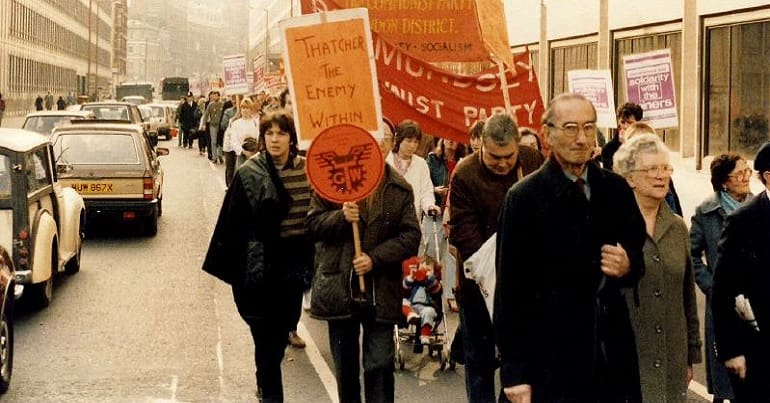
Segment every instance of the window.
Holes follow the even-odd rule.
[[[11,188],[12,180],[10,163],[10,159],[4,155],[0,155],[0,198],[8,199],[11,195]]]
[[[704,150],[707,155],[716,155],[726,152],[736,152],[748,159],[752,159],[761,144],[768,140],[768,116],[770,116],[770,65],[764,61],[770,60],[770,21],[757,22],[716,27],[708,29],[706,37],[707,59],[704,70],[707,76],[707,94],[706,105]]]
[[[673,69],[676,101],[678,109],[681,110],[681,93],[679,84],[681,83],[681,32],[677,32],[656,34],[616,40],[615,45],[615,66],[617,66],[614,79],[617,104],[621,105],[628,100],[625,85],[625,71],[623,67],[623,56],[669,48],[671,54]],[[680,150],[680,132],[678,128],[662,129],[662,137],[667,146],[672,150]],[[679,118],[681,122],[681,113]]]
[[[46,148],[41,148],[27,155],[25,168],[28,185],[28,193],[31,194],[51,184],[51,180],[48,176],[48,171],[46,167],[48,163]]]
[[[69,134],[58,137],[54,146],[54,152],[62,163],[77,165],[84,164],[102,165],[129,164],[139,164],[140,160],[133,137],[129,134],[124,135],[99,133],[100,134]]]
[[[550,97],[551,99],[562,93],[568,92],[568,84],[567,73],[571,70],[596,69],[598,65],[597,57],[598,53],[596,42],[568,46],[556,47],[551,48],[551,66]]]

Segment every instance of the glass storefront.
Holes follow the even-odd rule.
[[[571,70],[577,70],[588,69],[593,70],[597,69],[598,63],[597,59],[598,54],[596,41],[591,43],[579,44],[570,46],[554,47],[551,50],[551,75],[549,96],[549,100],[562,93],[568,92],[568,83],[567,72]]]
[[[770,37],[770,21],[755,22],[708,28],[706,32],[706,65],[703,71],[706,75],[707,87],[704,148],[706,155],[715,155],[726,152],[736,152],[748,159],[752,159],[759,146],[770,139],[768,128],[768,118],[770,114]]]

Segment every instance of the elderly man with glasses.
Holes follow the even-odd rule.
[[[501,381],[506,398],[513,402],[636,402],[641,400],[636,348],[626,303],[621,289],[635,287],[644,270],[642,248],[645,238],[645,225],[630,187],[622,177],[598,167],[590,159],[597,132],[595,107],[581,95],[567,93],[553,99],[544,115],[544,137],[551,151],[551,157],[541,169],[517,183],[509,190],[500,214],[497,238],[497,279],[494,308],[494,327],[501,358]]]

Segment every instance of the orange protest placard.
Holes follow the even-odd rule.
[[[313,141],[307,153],[306,165],[307,177],[313,188],[319,195],[328,200],[340,203],[357,201],[363,199],[376,189],[379,184],[384,173],[384,161],[377,142],[371,134],[359,127],[351,125],[338,125],[327,129],[318,135]]]
[[[343,124],[352,124],[377,134],[381,115],[368,20],[366,9],[354,9],[292,18],[281,22],[284,56],[288,82],[293,104],[297,129],[301,140],[311,140],[328,127]]]

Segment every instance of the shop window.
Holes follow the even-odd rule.
[[[551,66],[550,95],[549,100],[562,93],[568,92],[568,88],[567,72],[571,70],[596,69],[598,65],[597,56],[597,42],[581,44],[571,46],[555,47],[551,49]]]
[[[706,44],[708,51],[705,71],[707,75],[708,96],[706,102],[705,126],[706,130],[704,151],[708,155],[715,155],[726,152],[736,152],[748,159],[752,159],[760,145],[769,140],[768,119],[770,115],[770,65],[764,61],[770,60],[770,21],[731,25],[707,29]]]
[[[615,41],[615,70],[614,85],[617,95],[616,100],[618,106],[628,101],[625,85],[625,71],[623,65],[623,56],[665,49],[669,48],[672,60],[676,100],[679,111],[679,120],[681,125],[681,92],[680,88],[681,78],[681,32],[674,32],[621,39]],[[667,146],[672,150],[680,150],[680,130],[676,128],[668,128],[666,129],[658,130]]]

